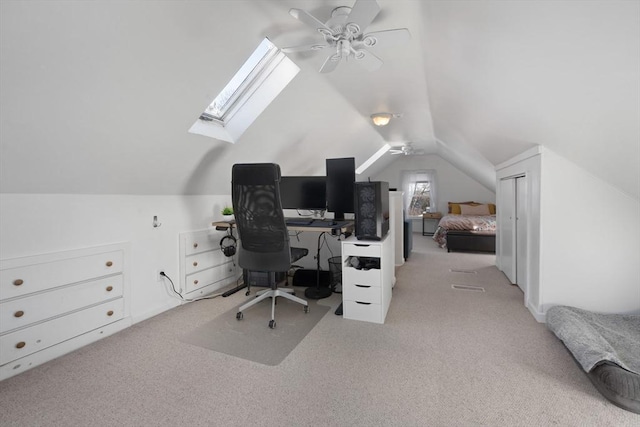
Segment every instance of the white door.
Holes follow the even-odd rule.
[[[504,179],[500,181],[500,193],[501,197],[497,211],[498,217],[498,233],[500,252],[500,267],[511,283],[516,283],[516,221],[516,190],[515,179]]]
[[[525,301],[526,299],[527,291],[526,287],[527,283],[527,205],[526,207],[527,194],[526,177],[519,177],[515,179],[516,195],[515,193],[516,207],[516,253],[515,257],[516,261],[516,283],[525,294]]]

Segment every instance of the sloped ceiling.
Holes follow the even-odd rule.
[[[277,161],[286,175],[324,174],[324,158],[353,156],[359,165],[386,143],[413,142],[414,146],[442,156],[490,189],[494,184],[493,166],[532,146],[543,144],[637,199],[640,193],[640,21],[640,7],[637,1],[533,1],[527,2],[378,0],[383,10],[368,30],[408,27],[413,37],[408,44],[376,52],[386,62],[380,70],[369,74],[353,63],[341,64],[332,75],[318,74],[325,53],[290,55],[302,71],[234,145],[190,133],[186,131],[265,35],[281,47],[318,41],[314,32],[287,14],[290,7],[302,8],[325,20],[338,5],[351,5],[352,1],[290,0],[235,1],[2,1],[0,8],[0,191],[18,193],[158,194],[229,194],[230,167],[234,162]],[[375,111],[392,111],[404,115],[384,128],[375,128],[367,118]],[[371,171],[397,159],[387,154]]]

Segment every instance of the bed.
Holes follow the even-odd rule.
[[[455,251],[466,251],[495,253],[495,242],[496,226],[495,205],[470,202],[448,202],[448,214],[442,217],[439,222],[433,237],[441,248],[446,248],[448,252]]]
[[[546,322],[548,327],[562,342],[599,392],[607,399],[617,406],[640,415],[640,315],[602,314],[568,306],[553,306],[546,312]]]

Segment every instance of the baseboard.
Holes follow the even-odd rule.
[[[544,313],[537,311],[535,307],[534,307],[530,304],[528,304],[527,307],[530,312],[538,323],[546,323],[546,313]]]

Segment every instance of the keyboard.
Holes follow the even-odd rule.
[[[315,221],[311,218],[298,218],[292,217],[294,218],[285,218],[285,221],[286,225],[292,226],[299,225],[310,225]]]

